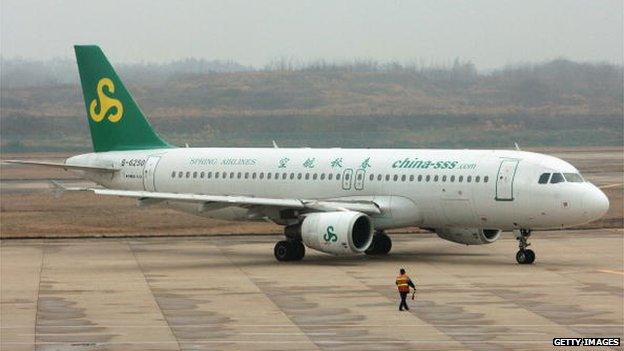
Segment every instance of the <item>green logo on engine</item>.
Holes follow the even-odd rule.
[[[328,226],[326,232],[326,233],[323,237],[326,242],[336,242],[338,238],[337,239],[337,235],[334,232],[334,227],[332,226]]]

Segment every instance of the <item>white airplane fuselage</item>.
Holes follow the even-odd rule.
[[[78,155],[67,160],[67,164],[109,165],[121,170],[113,174],[83,171],[83,176],[111,189],[189,194],[232,195],[273,198],[362,200],[373,201],[380,206],[381,214],[371,217],[376,230],[413,226],[428,228],[483,228],[504,230],[561,228],[581,224],[600,218],[608,210],[609,202],[602,191],[588,181],[537,182],[543,173],[562,174],[578,174],[578,170],[568,163],[555,157],[531,152],[500,150],[371,149],[252,148],[174,148],[152,150],[103,152]],[[166,205],[201,216],[234,220],[249,220],[270,219],[282,225],[279,213],[262,211],[252,207],[231,207],[172,201],[163,201]]]

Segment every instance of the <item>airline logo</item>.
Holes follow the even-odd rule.
[[[115,92],[115,88],[114,84],[110,78],[103,78],[98,81],[96,90],[97,92],[97,98],[91,101],[89,109],[89,114],[91,119],[96,122],[101,122],[106,117],[110,122],[114,123],[118,122],[122,119],[124,110],[121,101],[112,97]]]
[[[332,226],[328,226],[326,230],[326,232],[323,238],[326,242],[336,242],[338,238],[334,231],[334,227]]]

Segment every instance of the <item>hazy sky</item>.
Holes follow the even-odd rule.
[[[201,57],[209,59],[231,59],[244,64],[260,66],[277,58],[344,60],[356,58],[443,63],[451,62],[456,57],[472,61],[480,68],[492,68],[511,63],[546,60],[561,57],[584,61],[606,61],[622,64],[624,0],[535,0],[405,1],[401,0],[365,1],[314,0],[310,1],[283,0],[167,1],[123,1],[111,0],[89,1],[44,1],[0,0],[0,55],[10,58],[18,56],[31,59],[58,57],[73,57],[72,44],[100,44],[113,62],[155,61],[159,62],[188,57]]]

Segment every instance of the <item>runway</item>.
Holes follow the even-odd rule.
[[[273,244],[281,237],[242,235],[183,238],[144,238],[36,240],[2,240],[1,245],[1,350],[8,350],[324,350],[440,350],[551,350],[553,337],[624,337],[623,229],[600,229],[588,231],[538,232],[530,238],[538,258],[533,266],[517,265],[514,258],[518,246],[510,233],[492,245],[468,247],[443,241],[433,235],[393,235],[394,249],[388,257],[333,257],[309,250],[303,262],[277,263],[272,256]],[[399,312],[394,277],[403,266],[417,283],[418,291],[409,312]]]

